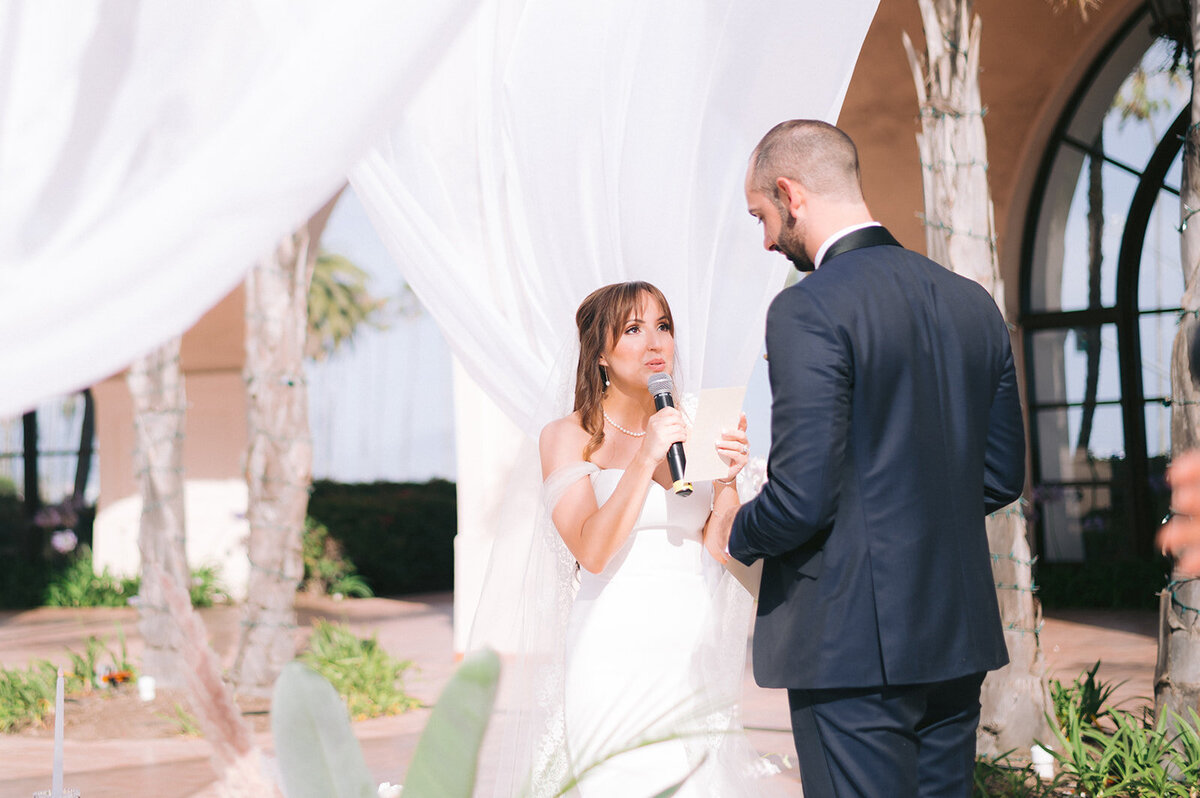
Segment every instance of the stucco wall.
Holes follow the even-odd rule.
[[[242,478],[241,459],[246,443],[245,405],[241,371],[244,355],[243,290],[239,287],[206,314],[184,336],[181,359],[184,370],[188,409],[184,447],[184,466],[187,478],[204,480]],[[112,377],[94,387],[100,475],[100,495],[98,510],[103,511],[108,505],[138,492],[133,466],[133,421],[132,404],[123,373]]]
[[[982,21],[981,88],[989,153],[989,172],[1007,307],[1013,315],[1019,307],[1019,258],[1029,194],[1048,140],[1063,108],[1095,57],[1130,15],[1143,6],[1134,0],[1106,0],[1083,20],[1075,9],[1054,10],[1048,0],[979,0],[974,7]],[[916,0],[882,0],[865,42],[839,122],[859,146],[867,201],[874,215],[888,226],[908,248],[925,251],[925,231],[918,217],[923,208],[921,173],[915,137],[919,129],[915,88],[900,34],[907,30],[919,53],[925,43]]]
[[[184,443],[185,497],[188,560],[192,566],[215,565],[222,583],[235,599],[244,598],[249,568],[245,553],[247,492],[241,465],[246,443],[246,413],[241,372],[244,354],[243,290],[238,288],[211,310],[184,336],[181,357],[188,405]],[[134,438],[132,402],[123,373],[94,386],[101,489],[93,535],[94,566],[122,574],[136,574],[141,563],[137,543],[141,504],[133,463]]]

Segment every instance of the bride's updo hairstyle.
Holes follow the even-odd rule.
[[[658,288],[648,282],[632,281],[604,286],[588,295],[579,306],[576,315],[580,349],[576,375],[574,410],[579,412],[581,427],[592,435],[583,451],[583,460],[588,460],[604,441],[604,426],[601,405],[605,390],[603,367],[598,363],[601,357],[614,346],[632,312],[642,306],[648,297],[656,300],[665,313],[673,334],[674,324],[667,299]]]

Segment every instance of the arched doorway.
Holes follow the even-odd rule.
[[[1148,8],[1134,15],[1092,66],[1065,111],[1049,143],[1036,184],[1026,228],[1022,262],[1021,315],[1029,405],[1035,526],[1039,555],[1048,562],[1105,559],[1148,553],[1167,500],[1163,475],[1170,448],[1169,365],[1183,285],[1178,233],[1181,137],[1189,120],[1190,81],[1172,71],[1174,47],[1151,33],[1152,18]]]

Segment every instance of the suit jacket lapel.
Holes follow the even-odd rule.
[[[871,226],[854,231],[844,236],[833,243],[826,252],[822,261],[822,267],[836,256],[856,249],[875,246],[901,246],[897,240],[884,228],[880,226]]]

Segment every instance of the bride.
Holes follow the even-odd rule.
[[[539,444],[547,512],[574,565],[572,584],[559,588],[575,592],[562,635],[560,718],[568,779],[581,796],[648,797],[682,781],[679,796],[758,795],[763,791],[752,781],[770,770],[755,754],[742,734],[738,712],[751,599],[720,565],[728,556],[709,544],[708,521],[714,512],[732,512],[739,503],[735,480],[749,457],[744,416],[714,444],[729,468],[723,479],[696,483],[690,496],[675,495],[665,456],[671,444],[687,438],[688,419],[673,406],[656,410],[646,382],[654,374],[671,374],[674,366],[674,324],[664,295],[647,282],[608,285],[587,296],[576,313],[580,347],[574,391],[574,412],[545,426]]]

